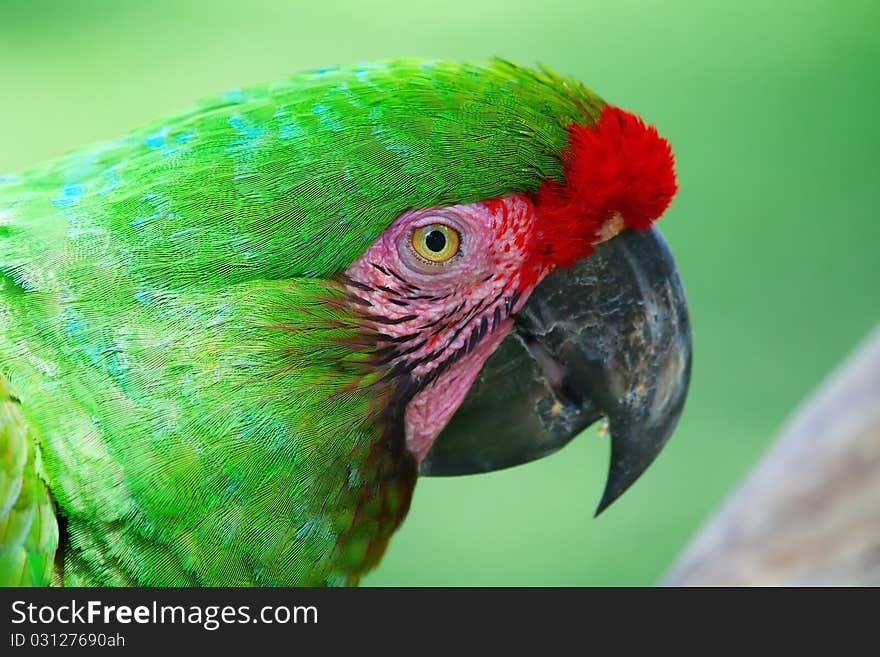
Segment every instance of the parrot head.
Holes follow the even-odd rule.
[[[665,444],[682,410],[690,371],[690,333],[685,300],[672,258],[652,224],[667,209],[677,189],[671,145],[635,114],[605,103],[595,116],[584,107],[584,121],[569,124],[561,179],[547,178],[535,191],[510,193],[469,203],[404,210],[345,272],[344,283],[363,323],[372,352],[369,362],[394,383],[393,405],[403,410],[406,446],[424,475],[469,474],[511,466],[554,452],[600,416],[609,417],[613,442],[611,471],[599,511],[606,507],[640,476]]]

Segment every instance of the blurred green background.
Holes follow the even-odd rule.
[[[590,431],[566,449],[542,461],[490,475],[420,481],[408,519],[391,544],[383,564],[364,581],[372,585],[636,585],[657,582],[695,530],[754,463],[787,415],[880,319],[880,3],[829,0],[709,2],[508,0],[274,2],[176,1],[131,2],[0,0],[0,173],[11,172],[84,143],[109,138],[224,89],[270,80],[304,68],[405,55],[474,60],[499,55],[523,63],[541,62],[580,79],[608,100],[639,112],[671,140],[676,152],[681,191],[660,225],[676,254],[691,304],[696,358],[690,398],[676,435],[648,473],[600,519],[591,516],[604,482],[609,442]]]

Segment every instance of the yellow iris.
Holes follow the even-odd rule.
[[[437,263],[446,262],[458,253],[460,245],[460,238],[458,232],[449,226],[442,224],[431,224],[414,229],[412,240],[412,244],[417,253],[428,261]]]

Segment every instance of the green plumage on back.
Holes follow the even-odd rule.
[[[58,530],[51,499],[44,483],[38,476],[35,442],[20,411],[19,401],[5,379],[0,375],[0,583],[8,585],[29,586],[45,584],[51,576],[58,539]]]
[[[547,177],[559,177],[568,124],[597,114],[600,101],[577,83],[500,62],[476,65],[406,61],[309,72],[269,85],[227,93],[178,116],[0,181],[0,458],[0,584],[47,583],[58,534],[45,486],[66,523],[55,565],[58,577],[68,584],[353,584],[378,558],[408,508],[416,467],[403,448],[399,413],[387,410],[394,393],[381,384],[381,373],[364,369],[357,324],[332,277],[353,262],[399,213],[409,208],[467,202],[535,188]],[[26,539],[17,528],[28,512],[33,518]]]

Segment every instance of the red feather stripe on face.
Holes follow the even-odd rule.
[[[645,229],[666,210],[677,190],[673,156],[670,145],[653,126],[647,125],[637,115],[607,104],[593,125],[574,124],[570,127],[568,146],[562,155],[565,181],[547,180],[533,197],[538,215],[534,245],[535,256],[545,266],[568,266],[591,252],[598,232],[607,221],[618,214],[626,227]]]

